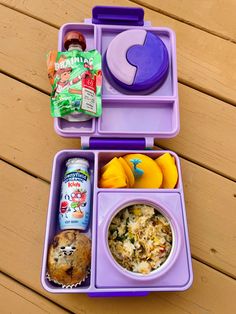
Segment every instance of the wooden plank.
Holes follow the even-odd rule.
[[[141,5],[147,6],[152,9],[156,10],[161,13],[167,14],[167,15],[180,20],[187,23],[205,30],[224,38],[232,41],[236,41],[236,21],[235,17],[236,7],[236,0],[226,0],[228,1],[220,0],[182,0],[181,2],[177,0],[168,0],[164,1],[160,0],[134,0],[133,2],[139,3]]]
[[[235,236],[236,238],[236,221],[235,217],[236,189],[236,183],[229,180],[182,159],[181,161],[187,213],[192,254],[199,259],[235,277],[236,275],[236,255],[232,256],[232,251],[236,249]]]
[[[38,176],[46,180],[50,180],[50,176],[53,158],[57,151],[67,148],[80,148],[80,139],[65,139],[60,137],[55,133],[53,125],[53,120],[50,116],[49,103],[49,96],[46,95],[15,80],[1,74],[1,80],[2,84],[0,88],[1,92],[1,108],[0,127],[2,136],[0,146],[0,156],[5,159]]]
[[[145,18],[151,21],[154,26],[164,26],[169,27],[175,30],[177,35],[177,51],[178,69],[179,81],[236,105],[236,91],[234,87],[236,84],[236,71],[232,71],[236,66],[236,48],[235,44],[158,13],[149,9],[145,9]],[[2,6],[1,12],[2,38],[0,65],[4,71],[18,78],[22,78],[29,83],[45,91],[49,92],[50,88],[47,82],[45,66],[45,55],[48,50],[56,48],[57,32],[54,28]],[[80,1],[79,9],[77,1],[71,1],[69,6],[62,2],[59,6],[57,1],[8,1],[6,3],[22,11],[54,24],[58,26],[69,21],[81,21],[86,17],[91,16],[91,10],[96,1],[92,0],[89,3]],[[136,6],[138,5],[126,0],[108,0],[102,3],[105,4]],[[225,62],[225,56],[227,56],[227,62]],[[30,29],[27,25],[31,25]]]
[[[195,280],[192,288],[183,293],[153,293],[144,298],[125,298],[91,299],[84,295],[58,295],[46,293],[41,287],[39,280],[46,214],[47,197],[49,185],[41,180],[36,179],[1,161],[0,165],[1,183],[1,204],[6,214],[1,215],[0,224],[1,228],[0,239],[1,250],[0,261],[0,269],[36,291],[71,311],[76,313],[97,314],[108,314],[112,313],[121,314],[131,313],[143,314],[144,312],[152,314],[156,313],[157,308],[163,314],[172,313],[181,314],[192,313],[205,314],[209,312],[216,313],[233,313],[236,303],[234,296],[236,292],[236,282],[228,276],[222,274],[199,262],[193,261]],[[211,221],[205,222],[202,216],[199,221],[206,224],[205,238],[209,237],[208,227],[217,223],[217,219],[222,218],[219,233],[215,241],[216,246],[223,233],[225,244],[233,237],[233,230],[231,224],[226,225],[225,217],[228,213],[228,204],[225,204],[224,213],[221,218],[216,210],[211,213]],[[232,253],[234,247],[230,246],[226,253],[231,263],[234,257]],[[193,222],[199,223],[196,208]],[[205,204],[201,194],[198,198]],[[203,232],[200,225],[197,233]],[[193,179],[190,183],[196,187]],[[207,205],[203,210],[207,210]],[[192,227],[190,224],[190,232]]]
[[[52,158],[58,150],[66,148],[79,148],[79,140],[63,139],[57,136],[53,129],[53,124],[49,111],[49,97],[23,84],[4,75],[0,75],[1,112],[0,119],[0,130],[3,135],[0,145],[0,153],[3,158],[22,167],[43,178],[49,180]],[[236,154],[236,142],[232,135],[236,133],[236,109],[223,102],[194,90],[179,83],[180,99],[181,127],[180,135],[173,139],[163,140],[158,140],[157,143],[165,147],[173,150],[184,156],[228,177],[236,180],[236,160],[234,157]],[[14,130],[14,137],[9,130],[9,124]],[[44,158],[41,157],[41,151],[44,151]],[[37,138],[37,145],[35,145],[35,138]],[[17,118],[21,115],[21,119]]]
[[[179,85],[180,111],[181,122],[179,135],[173,139],[157,140],[154,142],[158,145],[173,150],[179,154],[186,157],[191,160],[217,172],[235,180],[236,178],[236,143],[234,135],[236,134],[236,108],[221,101],[180,84]]]
[[[0,15],[1,19],[0,26],[1,29],[0,68],[4,71],[29,84],[46,92],[50,92],[50,86],[47,78],[46,57],[48,50],[57,48],[57,29],[40,22],[2,6],[0,6]]]
[[[1,314],[18,313],[30,314],[35,313],[33,314],[52,313],[69,313],[62,309],[53,303],[38,294],[16,282],[5,275],[1,273],[0,276],[0,294]]]

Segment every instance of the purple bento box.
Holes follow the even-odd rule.
[[[176,46],[174,32],[167,28],[151,27],[149,22],[143,21],[143,10],[139,8],[113,7],[100,7],[93,8],[93,19],[85,19],[85,23],[73,23],[63,25],[59,32],[58,50],[63,51],[63,37],[68,31],[77,30],[83,33],[86,38],[87,50],[96,49],[102,54],[103,62],[103,92],[102,96],[103,112],[101,117],[84,122],[69,122],[60,118],[55,118],[55,129],[58,134],[65,137],[81,137],[81,145],[87,150],[65,150],[58,152],[54,158],[47,221],[42,267],[41,280],[43,287],[48,291],[54,293],[86,293],[91,296],[140,296],[146,295],[151,291],[182,291],[190,287],[193,277],[182,181],[179,157],[175,153],[168,151],[174,157],[178,169],[179,177],[177,186],[173,189],[102,189],[98,187],[99,169],[114,157],[118,157],[130,153],[142,153],[155,159],[167,151],[151,150],[155,138],[170,138],[176,136],[179,130],[179,115],[176,62]],[[66,160],[74,157],[86,158],[90,164],[93,194],[91,208],[91,216],[89,229],[85,232],[92,240],[92,250],[91,271],[89,277],[79,286],[69,289],[65,289],[51,282],[46,278],[48,249],[54,236],[59,232],[58,215],[61,184],[65,169]],[[147,276],[140,276],[134,275],[119,266],[112,257],[107,245],[107,234],[110,221],[119,210],[134,203],[141,203],[153,205],[170,221],[173,235],[173,243],[170,255],[161,267]],[[107,64],[104,60],[109,43],[119,34],[127,30],[144,30],[158,36],[164,44],[168,53],[168,67],[164,78],[159,86],[155,90],[145,93],[125,90],[114,81],[107,70]]]

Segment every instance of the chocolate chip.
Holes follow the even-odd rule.
[[[70,276],[72,276],[73,271],[73,267],[70,267],[70,268],[66,270],[66,273]]]
[[[54,258],[54,261],[57,262],[58,262],[58,258]]]

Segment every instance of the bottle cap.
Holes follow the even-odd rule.
[[[89,163],[86,159],[82,158],[71,158],[67,160],[66,165],[68,167],[72,165],[78,165],[83,166],[87,168],[89,168]]]
[[[79,44],[84,52],[85,48],[86,50],[86,42],[85,38],[83,34],[77,31],[71,31],[67,33],[66,34],[64,38],[64,46],[67,51],[69,47],[72,44]]]

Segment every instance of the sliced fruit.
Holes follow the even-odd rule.
[[[109,169],[109,166],[116,163],[118,159],[119,158],[115,157],[111,160],[101,168],[101,173],[105,172],[107,169],[108,167]]]
[[[165,153],[156,159],[155,161],[159,166],[160,167],[163,174],[163,179],[162,186],[160,187],[172,189],[173,188],[176,186],[178,179],[178,172],[177,168],[175,164],[175,159],[169,153]]]
[[[118,177],[113,176],[112,178],[104,179],[101,178],[99,182],[99,187],[102,188],[127,188],[127,181],[122,177]]]
[[[133,173],[135,177],[135,182],[133,186],[133,188],[158,188],[161,186],[163,178],[162,172],[160,168],[156,162],[151,158],[143,154],[129,154],[123,157],[128,164]]]
[[[101,169],[101,176],[99,182],[99,187],[104,188],[124,188],[129,186],[129,181],[128,179],[125,171],[117,157],[115,157]]]
[[[135,182],[135,179],[132,171],[125,159],[122,157],[120,157],[119,160],[125,172],[128,179],[128,184],[129,182],[128,186],[131,188],[132,188]]]

